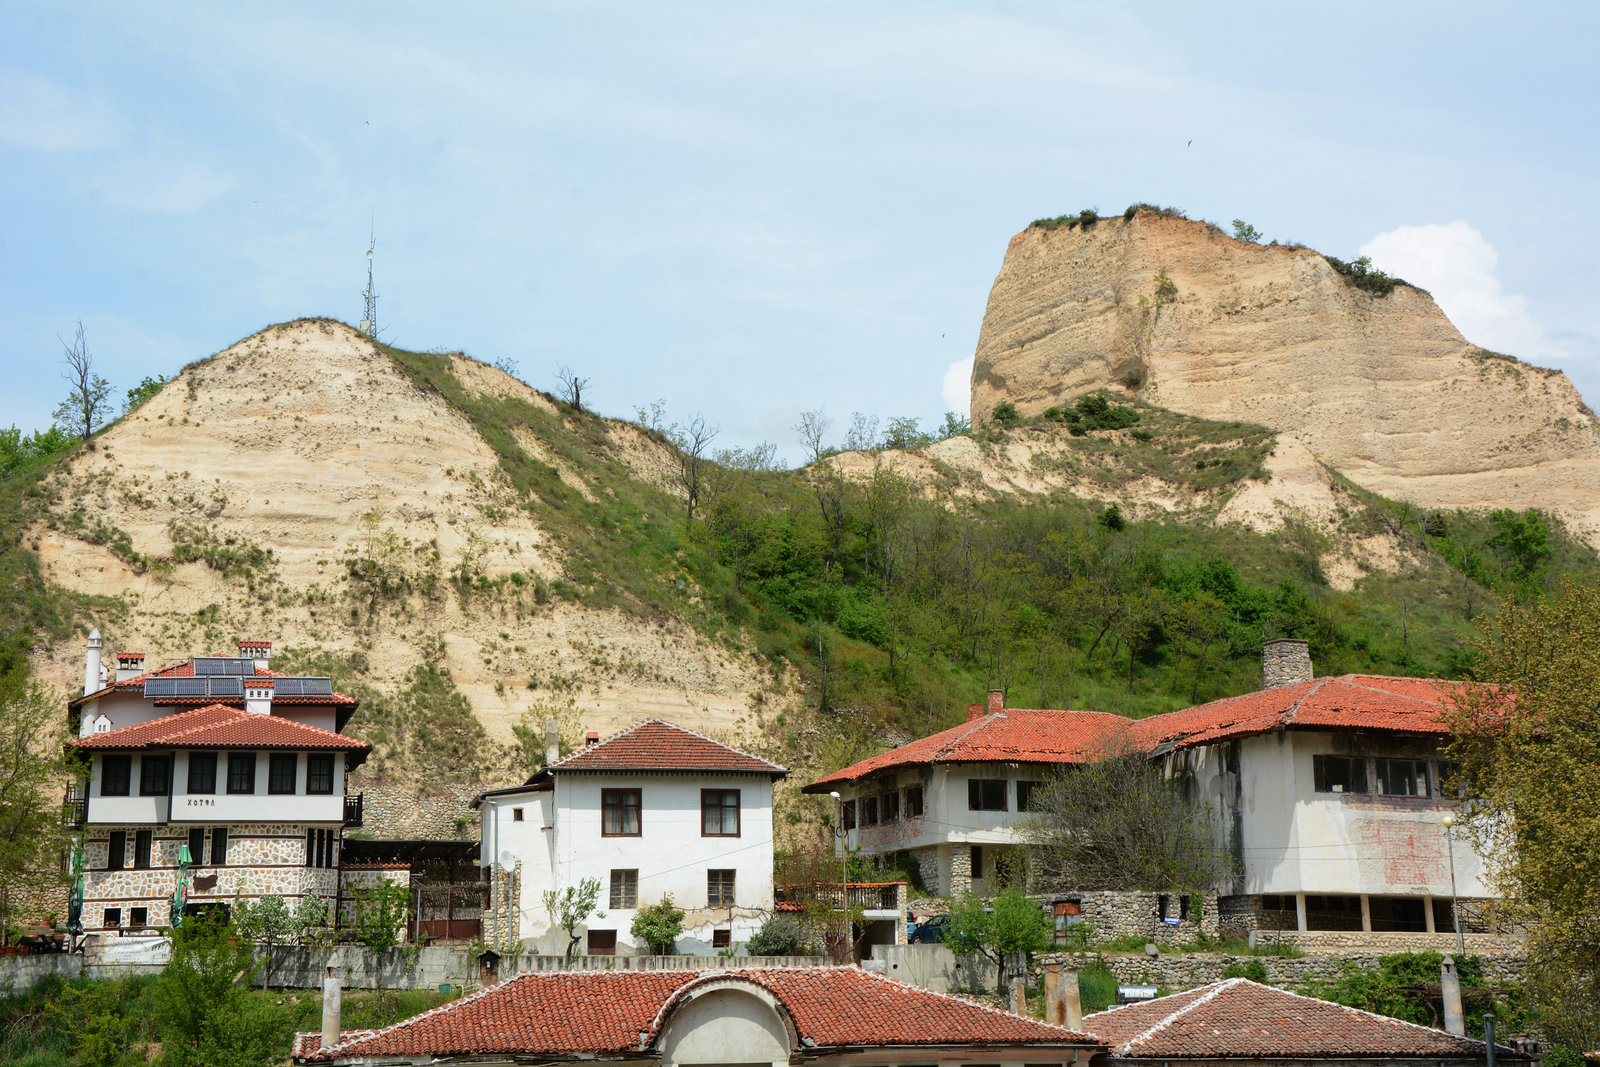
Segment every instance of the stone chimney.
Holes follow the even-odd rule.
[[[118,652],[115,657],[117,666],[115,678],[117,682],[125,681],[144,673],[145,653],[138,653]]]
[[[1313,667],[1306,640],[1283,638],[1266,642],[1263,647],[1263,664],[1262,691],[1312,680],[1313,676]]]
[[[266,679],[244,679],[245,707],[246,712],[251,714],[270,715],[274,690]]]
[[[586,733],[585,742],[586,747],[591,746],[598,743],[600,735],[597,731],[590,731]]]
[[[544,722],[544,746],[546,767],[560,759],[559,732],[557,720],[548,717]]]
[[[323,984],[321,1047],[325,1049],[330,1048],[339,1043],[341,1030],[342,986],[336,967],[330,964],[327,968]]]
[[[238,643],[239,659],[253,659],[256,671],[266,671],[269,667],[271,648],[271,642],[240,639]]]
[[[98,691],[102,688],[102,664],[103,642],[100,632],[97,627],[91,630],[86,643],[86,656],[83,692],[85,696]]]

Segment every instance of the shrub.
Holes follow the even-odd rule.
[[[1372,267],[1370,257],[1363,256],[1349,263],[1332,256],[1324,255],[1324,258],[1343,279],[1347,285],[1381,296],[1388,296],[1398,285],[1408,285],[1403,280]]]
[[[657,954],[664,955],[671,951],[682,932],[685,912],[673,904],[671,894],[663,896],[658,904],[640,908],[635,914],[630,931],[635,940],[648,944]]]
[[[994,406],[991,412],[991,423],[1002,426],[1008,426],[1016,424],[1021,418],[1020,413],[1013,402],[1008,400],[1000,402]]]
[[[747,952],[754,956],[810,956],[819,954],[805,928],[792,916],[775,914],[768,917],[758,931],[747,942]]]
[[[1249,243],[1260,244],[1263,235],[1252,225],[1241,219],[1232,220],[1232,236],[1236,239]]]
[[[1101,513],[1098,519],[1099,524],[1106,529],[1115,532],[1120,532],[1126,528],[1126,520],[1117,503],[1112,503]]]
[[[1264,963],[1259,960],[1251,960],[1246,963],[1230,963],[1222,972],[1222,978],[1243,978],[1256,982],[1265,984],[1268,980],[1268,975]]]

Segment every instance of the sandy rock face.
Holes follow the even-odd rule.
[[[1558,514],[1591,543],[1600,543],[1600,428],[1565,375],[1479,352],[1464,339],[1424,291],[1402,286],[1381,297],[1350,287],[1320,255],[1308,249],[1247,245],[1201,223],[1141,213],[1131,220],[1107,219],[1089,228],[1029,229],[1013,237],[989,298],[974,362],[971,411],[981,420],[1002,400],[1011,400],[1025,416],[1097,388],[1137,389],[1151,403],[1196,416],[1258,422],[1300,442],[1318,459],[1371,490],[1431,507],[1538,507]]]

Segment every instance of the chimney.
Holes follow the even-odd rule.
[[[1003,711],[1004,707],[1004,690],[992,689],[988,692],[987,705],[987,714],[994,714]]]
[[[548,717],[544,723],[544,740],[545,762],[546,766],[553,764],[560,758],[559,743],[559,733],[557,720]]]
[[[586,733],[585,744],[586,747],[591,746],[597,743],[600,735],[597,731],[590,731]]]
[[[967,709],[966,721],[970,723],[982,717],[984,705],[980,703],[975,703],[967,705]]]
[[[1444,956],[1441,968],[1441,998],[1443,1002],[1444,1028],[1447,1033],[1458,1036],[1465,1036],[1464,1015],[1459,976],[1454,959],[1449,956]]]
[[[331,964],[327,966],[323,986],[321,1046],[324,1050],[339,1044],[341,1028],[341,1006],[342,995],[341,982],[335,967]]]
[[[271,648],[271,642],[240,639],[238,643],[239,658],[253,660],[255,669],[259,671],[266,671],[269,667]]]
[[[1263,662],[1262,691],[1313,680],[1313,666],[1309,655],[1308,644],[1305,640],[1284,638],[1267,641],[1263,647]]]
[[[138,676],[144,673],[145,654],[141,653],[134,653],[118,652],[115,657],[117,666],[115,680],[121,682]]]
[[[268,679],[252,679],[248,678],[244,681],[245,711],[251,714],[270,715],[274,690]]]
[[[92,629],[87,639],[83,694],[87,695],[99,691],[102,687],[102,661],[103,639],[97,627]]]

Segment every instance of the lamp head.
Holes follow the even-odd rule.
[[[1442,823],[1447,829],[1453,827],[1455,820],[1453,815],[1447,814],[1442,818]]]
[[[829,796],[834,799],[837,800],[841,798],[840,792],[835,791],[830,791]]]

